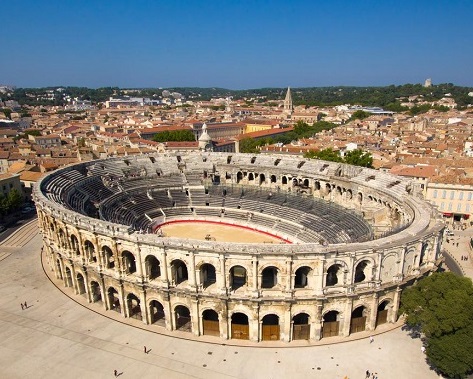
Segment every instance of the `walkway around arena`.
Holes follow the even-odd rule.
[[[197,336],[198,341],[188,340],[150,332],[145,324],[137,324],[140,328],[112,320],[113,312],[106,312],[94,304],[89,309],[63,294],[47,277],[43,271],[40,253],[42,240],[36,229],[27,225],[0,244],[0,346],[0,378],[105,378],[114,376],[114,369],[121,373],[120,378],[249,378],[342,378],[346,376],[351,379],[364,378],[366,370],[377,373],[378,379],[405,378],[438,378],[437,374],[430,370],[421,351],[421,339],[411,337],[399,327],[385,333],[374,335],[374,342],[370,344],[367,334],[356,333],[363,339],[339,338],[345,343],[291,348],[292,344],[277,342],[244,347],[230,346],[231,341],[213,339],[214,343],[204,342],[203,338]],[[26,301],[29,308],[22,310],[20,304]],[[144,345],[149,351],[148,355],[143,352]],[[182,331],[181,336],[191,336]]]

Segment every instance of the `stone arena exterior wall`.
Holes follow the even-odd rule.
[[[34,191],[45,255],[51,272],[78,296],[85,296],[89,302],[101,302],[106,310],[119,312],[125,318],[134,318],[170,331],[178,329],[198,335],[212,335],[222,339],[277,340],[289,342],[295,339],[319,340],[333,336],[346,336],[364,330],[375,330],[381,323],[392,323],[397,321],[401,290],[436,268],[440,254],[443,224],[436,212],[418,195],[410,181],[373,170],[335,163],[281,156],[254,156],[242,154],[194,153],[129,157],[103,161],[88,162],[58,170],[44,177]],[[129,227],[90,217],[70,209],[48,196],[51,179],[77,167],[82,169],[103,163],[121,166],[126,159],[129,166],[139,165],[141,161],[179,173],[202,173],[213,181],[218,176],[222,184],[241,184],[283,191],[305,190],[306,196],[322,199],[362,213],[372,224],[376,238],[363,242],[330,244],[310,243],[275,244],[244,244],[171,238],[133,231]],[[384,233],[390,228],[398,233]]]

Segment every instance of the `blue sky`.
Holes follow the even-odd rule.
[[[91,0],[16,0],[7,2],[2,6],[1,35],[0,84],[10,84],[22,87],[35,87],[61,85],[68,86],[170,87],[175,86],[223,87],[234,89],[269,87],[297,87],[343,85],[369,86],[411,83],[421,83],[430,76],[434,84],[450,82],[458,85],[473,86],[473,33],[471,27],[473,16],[473,0],[401,0],[393,1],[329,0],[295,1],[263,0],[245,1],[117,0],[113,1]]]

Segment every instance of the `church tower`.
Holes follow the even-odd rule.
[[[291,94],[290,87],[288,87],[286,95],[284,102],[284,113],[288,116],[286,117],[290,118],[293,112],[293,105],[292,98]]]

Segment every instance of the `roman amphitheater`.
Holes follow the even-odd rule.
[[[401,290],[436,268],[440,253],[443,224],[436,211],[420,197],[421,190],[410,181],[378,171],[336,163],[305,159],[293,156],[190,152],[179,154],[157,154],[133,156],[82,163],[58,170],[44,177],[34,191],[45,255],[52,275],[61,281],[72,296],[84,296],[89,303],[101,303],[106,311],[120,313],[124,319],[135,318],[159,330],[182,330],[197,336],[210,335],[217,340],[283,341],[304,340],[315,341],[376,329],[380,325],[397,321]]]

